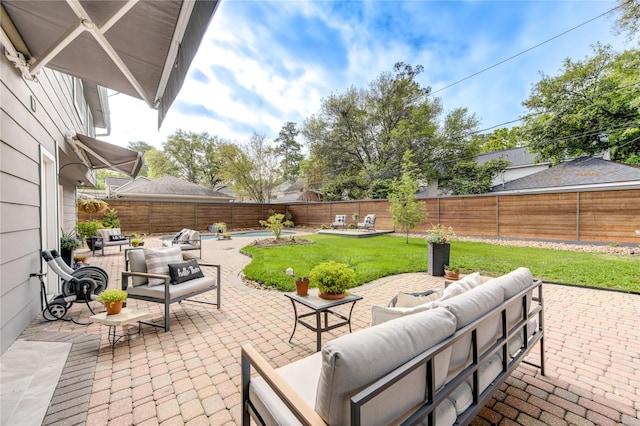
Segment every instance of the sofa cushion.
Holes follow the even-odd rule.
[[[392,320],[431,309],[431,305],[435,302],[430,302],[410,308],[386,307],[375,305],[371,305],[371,325],[372,327],[386,322]]]
[[[187,297],[190,295],[200,293],[210,288],[214,288],[216,284],[216,278],[206,276],[202,278],[197,278],[183,283],[179,285],[170,285],[169,287],[170,299],[173,300],[177,298]],[[130,287],[128,290],[129,294],[134,295],[151,297],[157,299],[164,299],[165,295],[165,286],[159,285],[153,286],[144,286]]]
[[[127,240],[127,237],[124,235],[110,235],[109,237],[109,241],[122,241]]]
[[[189,231],[189,229],[185,228],[182,229],[182,230],[175,234],[172,240],[177,242],[179,239],[184,233]]]
[[[180,242],[184,242],[189,241],[192,230],[188,229],[184,229],[181,233],[177,238],[177,241]]]
[[[168,264],[169,270],[169,274],[171,278],[171,284],[179,284],[196,278],[200,278],[204,277],[201,268],[196,260],[190,260],[190,261],[172,264]]]
[[[397,296],[397,300],[394,307],[401,308],[409,308],[418,306],[430,302],[437,300],[441,297],[443,292],[441,288],[426,295],[415,295],[399,292]]]
[[[504,302],[504,289],[499,286],[491,286],[481,285],[460,295],[444,300],[434,302],[432,308],[442,307],[450,311],[456,318],[457,330],[461,329]],[[449,381],[471,362],[471,333],[454,343],[452,352],[447,381]],[[478,347],[482,350],[497,340],[500,324],[500,316],[496,315],[477,331]]]
[[[147,273],[147,270],[145,256],[143,249],[135,249],[133,250],[128,250],[126,254],[129,260],[129,271]],[[133,287],[137,286],[144,285],[148,283],[147,277],[139,277],[133,276],[131,278]]]
[[[473,394],[472,390],[473,382],[472,378],[470,378],[457,387],[447,398],[455,407],[456,411],[456,415],[461,415],[466,409],[470,407],[473,402]],[[502,371],[502,360],[500,354],[495,354],[485,362],[479,366],[479,384],[480,392],[484,391]]]
[[[433,309],[391,321],[341,337],[327,343],[322,350],[322,370],[319,379],[315,410],[329,425],[348,425],[350,417],[350,398],[366,386],[425,351],[454,333],[456,328],[455,317],[445,309]],[[385,392],[367,403],[363,411],[362,424],[386,424],[422,401],[425,395],[425,367],[421,367],[394,385],[394,391]],[[449,360],[449,351],[445,350],[434,359],[436,389],[442,385]]]
[[[479,272],[467,275],[459,280],[452,283],[445,288],[442,294],[441,300],[445,300],[454,297],[474,288],[481,284],[481,278]]]
[[[169,270],[168,263],[179,263],[183,261],[182,252],[180,246],[172,247],[157,249],[144,248],[145,261],[148,273],[155,274],[169,275]],[[151,286],[161,285],[165,282],[163,279],[155,278],[148,278],[148,285]]]
[[[276,369],[277,373],[294,389],[299,396],[313,408],[315,404],[317,389],[322,363],[322,352],[316,352],[315,354]],[[250,398],[266,425],[297,425],[301,424],[282,401],[268,385],[261,376],[251,380],[249,391]]]

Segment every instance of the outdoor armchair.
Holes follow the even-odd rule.
[[[169,317],[171,304],[177,302],[188,301],[214,305],[219,309],[221,304],[221,269],[219,265],[200,263],[195,259],[185,261],[179,246],[156,249],[134,248],[125,250],[125,269],[122,273],[122,289],[128,291],[128,298],[164,304],[164,324],[146,323],[169,331],[170,327]],[[200,299],[191,299],[193,297],[211,291],[216,291],[215,303]],[[213,267],[216,271],[215,277],[205,276],[201,267]]]
[[[335,222],[332,222],[331,226],[337,228],[343,228],[343,230],[346,226],[346,215],[336,215],[334,221]]]
[[[376,214],[369,214],[367,215],[366,215],[363,222],[359,222],[357,225],[358,228],[368,230],[370,229],[375,231],[375,228]]]

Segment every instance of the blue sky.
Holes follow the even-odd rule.
[[[249,1],[223,0],[215,14],[180,93],[158,132],[156,113],[140,101],[121,95],[111,96],[112,135],[104,140],[124,146],[130,141],[143,140],[159,147],[177,128],[215,135],[242,143],[247,141],[255,130],[273,140],[285,122],[292,121],[302,125],[305,119],[319,112],[322,99],[333,93],[341,93],[351,86],[365,87],[382,72],[392,72],[394,63],[401,61],[413,66],[422,65],[425,70],[417,79],[424,86],[430,86],[447,111],[465,106],[479,118],[483,129],[516,119],[524,113],[521,103],[529,97],[533,85],[540,80],[540,72],[556,76],[565,58],[582,59],[591,53],[591,44],[601,42],[622,50],[634,47],[612,33],[615,15],[609,14],[503,64],[453,86],[445,87],[581,24],[615,7],[614,1],[280,1]]]

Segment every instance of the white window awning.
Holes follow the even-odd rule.
[[[33,1],[15,0],[2,0],[0,41],[5,48],[7,57],[20,69],[26,78],[34,78],[43,67],[54,69],[92,83],[145,100],[149,106],[159,110],[159,126],[178,93],[210,21],[220,0],[128,0],[120,1],[66,0]]]

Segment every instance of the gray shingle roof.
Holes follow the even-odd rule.
[[[494,159],[503,158],[511,163],[510,167],[515,167],[535,164],[535,154],[530,153],[526,147],[519,147],[506,150],[496,151],[481,154],[477,156],[477,164],[480,165]]]
[[[634,182],[640,182],[640,167],[628,165],[593,157],[581,157],[524,177],[493,187],[492,192],[564,187],[569,186],[584,186],[615,183]]]
[[[214,190],[171,176],[166,176],[156,179],[133,188],[123,190],[118,192],[119,195],[156,195],[154,196],[163,195],[173,196],[180,195],[188,197],[210,197],[230,199],[231,197]]]

